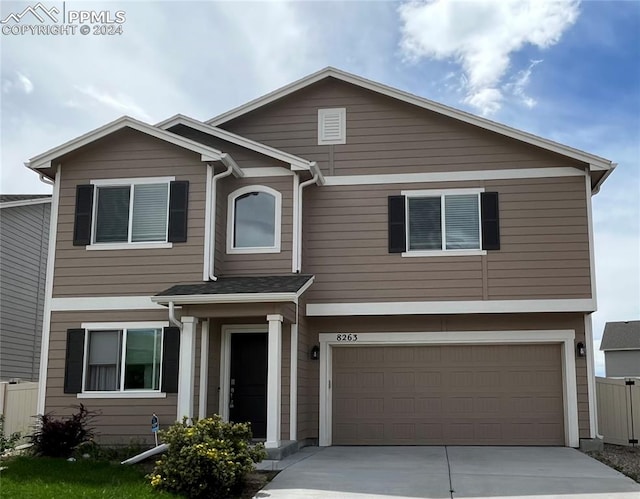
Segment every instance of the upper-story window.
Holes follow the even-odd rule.
[[[407,219],[408,223],[407,238],[407,251],[420,250],[477,250],[481,248],[480,240],[479,193],[443,193],[424,191],[417,191],[407,195]]]
[[[275,253],[280,252],[281,216],[281,194],[277,191],[265,186],[248,186],[239,189],[230,194],[228,200],[227,235],[227,253]]]
[[[169,181],[161,183],[137,183],[125,185],[96,185],[96,212],[93,243],[149,242],[167,242]]]
[[[390,196],[389,201],[389,252],[400,252],[405,256],[483,255],[486,249],[499,249],[499,228],[497,198],[497,193],[485,193],[483,188],[473,189],[428,190],[403,191],[401,196]]]
[[[173,242],[187,242],[187,233],[188,181],[174,181],[174,177],[158,177],[152,178],[94,180],[88,185],[77,185],[73,244],[91,249],[169,248]]]

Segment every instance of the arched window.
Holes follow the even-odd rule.
[[[230,194],[228,200],[227,227],[227,253],[275,253],[280,252],[281,226],[281,193],[268,187],[255,185],[240,188]]]

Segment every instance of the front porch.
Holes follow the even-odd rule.
[[[256,438],[264,441],[270,455],[281,457],[297,450],[297,381],[299,350],[298,333],[298,299],[313,281],[313,276],[281,276],[234,278],[221,278],[217,281],[190,286],[175,286],[155,297],[154,301],[167,306],[172,324],[180,329],[180,346],[178,356],[177,418],[202,418],[218,413],[225,421],[250,422]]]

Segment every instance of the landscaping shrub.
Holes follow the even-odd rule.
[[[223,422],[219,415],[193,422],[191,427],[185,421],[177,423],[160,433],[161,440],[169,445],[168,451],[157,461],[153,472],[148,476],[154,488],[180,494],[196,499],[200,498],[223,499],[228,498],[241,491],[246,475],[254,468],[254,464],[267,457],[262,444],[252,445],[250,424],[229,423]]]
[[[92,439],[93,435],[93,428],[89,426],[96,413],[86,409],[83,404],[79,404],[77,412],[65,419],[55,419],[51,413],[37,416],[37,423],[34,431],[30,438],[36,455],[52,457],[69,457],[77,446]]]
[[[5,435],[4,423],[5,419],[4,415],[0,415],[0,454],[2,454],[8,450],[13,450],[20,439],[22,435],[18,432],[15,432],[8,436]]]

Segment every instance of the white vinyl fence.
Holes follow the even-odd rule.
[[[35,421],[33,417],[36,413],[37,408],[38,386],[38,382],[27,382],[12,384],[5,382],[0,382],[0,414],[3,414],[5,418],[4,429],[5,435],[8,436],[15,432],[20,432],[24,435],[31,432],[31,428]]]
[[[596,385],[598,412],[598,431],[604,438],[605,443],[624,445],[637,445],[640,438],[640,378],[604,378],[596,377]]]

